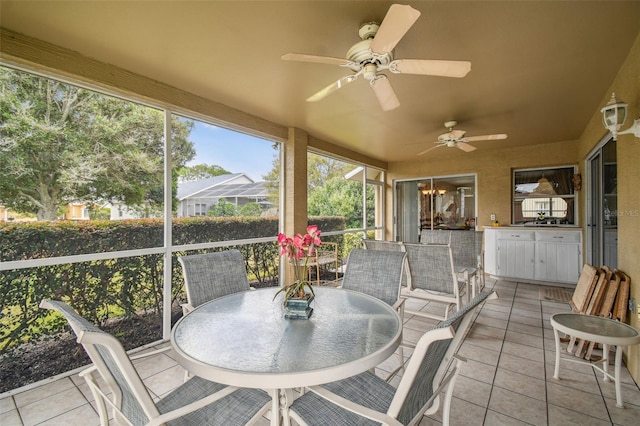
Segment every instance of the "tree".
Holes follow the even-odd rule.
[[[322,187],[330,179],[334,177],[343,177],[355,167],[351,164],[338,160],[333,159],[328,157],[310,153],[307,158],[307,170],[308,190],[310,194],[316,189]],[[279,157],[275,156],[273,160],[273,169],[266,175],[262,177],[267,183],[277,183],[279,179],[280,167]]]
[[[325,186],[330,179],[338,178],[345,182],[346,182],[344,176],[354,168],[355,166],[346,162],[315,154],[308,154],[308,170],[307,174],[308,184],[307,182],[309,194],[311,194],[316,190]]]
[[[260,206],[261,205],[256,202],[250,202],[241,207],[239,211],[239,215],[242,216],[252,216],[250,217],[260,216],[262,212],[262,210]]]
[[[362,186],[361,182],[351,181],[345,180],[344,177],[333,177],[326,182],[322,187],[316,189],[308,195],[308,211],[309,215],[329,216],[345,216],[346,228],[360,228],[363,226],[362,213]],[[373,193],[368,193],[367,198],[367,211],[373,216],[374,208],[374,204]]]
[[[35,213],[39,220],[55,220],[60,209],[70,201],[97,202],[117,200],[130,205],[163,205],[164,113],[160,111],[59,82],[2,67],[0,68],[0,203],[17,211]],[[172,167],[176,170],[194,157],[195,151],[188,137],[192,126],[190,122],[173,118],[172,123]]]
[[[218,202],[218,204],[210,207],[207,213],[208,216],[223,217],[229,217],[236,216],[236,207],[233,203],[227,202],[225,198],[221,198]]]
[[[345,175],[352,170],[355,166],[346,162],[311,153],[308,156],[307,172],[308,186],[308,215],[342,216],[346,217],[346,227],[351,228],[359,228],[363,227],[362,218],[362,183],[345,179]],[[272,170],[263,178],[268,182],[276,182],[279,175],[279,162],[274,158]],[[374,209],[373,194],[367,196],[367,211],[373,215]],[[275,191],[278,185],[273,185]]]
[[[183,182],[187,182],[200,180],[205,179],[212,177],[232,173],[225,169],[220,166],[216,165],[199,164],[192,166],[186,166],[179,169],[177,173],[179,181]]]

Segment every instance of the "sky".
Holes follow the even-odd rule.
[[[188,162],[186,166],[193,166],[199,164],[218,165],[232,173],[245,173],[255,181],[264,181],[263,176],[271,171],[274,156],[278,152],[272,148],[273,143],[269,141],[198,121],[194,121],[194,126],[188,139],[193,142],[196,153],[194,160]]]

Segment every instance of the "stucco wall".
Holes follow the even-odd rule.
[[[631,277],[631,290],[630,297],[640,301],[640,177],[640,139],[630,135],[619,135],[617,143],[618,178],[618,268]],[[626,130],[640,114],[640,34],[628,55],[627,59],[607,92],[603,95],[601,107],[606,105],[613,91],[618,98],[628,103],[628,117],[621,130]],[[585,159],[589,153],[606,134],[602,122],[601,113],[597,109],[578,142],[578,149],[581,161]],[[627,366],[636,382],[640,384],[640,349],[636,346],[631,348],[627,357]],[[632,314],[628,322],[637,329],[640,329],[640,321],[636,315]],[[580,165],[584,168],[584,160]]]
[[[408,162],[389,163],[387,195],[392,200],[393,193],[392,180],[397,179],[472,173],[477,173],[478,197],[478,226],[490,225],[490,214],[495,213],[500,224],[508,224],[510,220],[511,192],[511,170],[515,168],[541,167],[577,164],[584,177],[585,160],[589,154],[607,134],[602,124],[600,108],[608,102],[612,92],[629,104],[628,118],[622,130],[628,129],[634,118],[640,117],[640,34],[618,74],[585,129],[578,141],[552,143],[523,148],[507,148],[496,151],[484,151],[480,148],[468,155],[457,153],[453,156],[434,159],[421,158]],[[631,276],[631,298],[640,302],[640,211],[640,139],[630,135],[621,135],[618,139],[617,150],[618,172],[618,207],[620,214],[618,221],[618,268]],[[626,355],[627,366],[636,383],[640,383],[640,349],[635,345]],[[583,190],[578,192],[579,224],[584,227],[585,191],[583,185]],[[391,238],[393,234],[393,205],[389,202],[386,211],[387,222],[386,237]],[[637,315],[631,314],[628,323],[640,330],[640,321]]]
[[[566,165],[576,165],[578,161],[576,141],[555,143],[545,143],[534,146],[485,151],[481,148],[469,154],[462,153],[449,157],[440,157],[434,160],[422,158],[409,162],[390,163],[388,171],[389,182],[395,179],[477,173],[478,226],[491,226],[490,215],[496,213],[496,218],[501,224],[506,225],[510,223],[511,211],[511,195],[512,191],[511,180],[512,169],[538,167],[546,167]],[[393,221],[388,219],[387,237],[391,237],[393,233]],[[393,218],[393,206],[389,205],[387,209],[387,218]],[[388,199],[392,199],[392,184],[388,188]]]

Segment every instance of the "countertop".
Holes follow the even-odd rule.
[[[543,230],[581,230],[582,228],[577,225],[565,225],[543,224],[537,225],[501,225],[497,227],[491,226],[484,226],[483,229],[520,229]]]

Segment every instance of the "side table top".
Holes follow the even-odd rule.
[[[551,326],[574,337],[612,345],[634,345],[640,343],[640,332],[636,329],[628,325],[615,320],[603,317],[572,313],[557,313],[550,316]]]

